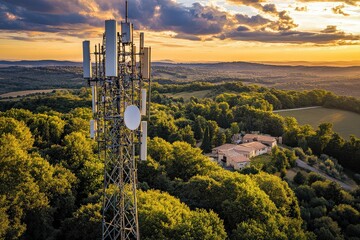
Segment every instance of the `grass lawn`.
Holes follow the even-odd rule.
[[[195,97],[200,98],[204,98],[208,96],[212,91],[210,90],[201,90],[203,91],[186,92],[180,92],[175,94],[171,93],[166,93],[165,95],[169,97],[179,98],[183,97],[184,99],[184,101],[189,101],[192,96]]]
[[[343,137],[348,139],[351,134],[356,135],[354,136],[360,137],[360,114],[355,113],[341,110],[324,108],[320,108],[312,109],[307,109],[292,111],[287,111],[276,113],[285,117],[295,117],[300,125],[309,124],[316,129],[320,123],[324,123],[328,122],[333,124],[333,130],[338,133]]]
[[[265,154],[251,158],[251,165],[256,167],[260,169],[261,169],[263,165],[265,165],[269,164],[271,160],[271,156],[268,154]]]

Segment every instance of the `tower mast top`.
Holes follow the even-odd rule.
[[[126,0],[125,3],[125,21],[127,24],[128,20],[128,1]]]

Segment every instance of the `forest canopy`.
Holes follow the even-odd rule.
[[[155,85],[149,126],[148,161],[138,163],[138,207],[141,239],[345,239],[356,239],[360,232],[360,190],[349,192],[344,190],[337,184],[313,173],[299,172],[291,182],[280,173],[294,166],[294,158],[298,157],[308,162],[321,160],[323,154],[333,157],[339,165],[360,173],[360,139],[353,136],[347,141],[333,131],[331,124],[321,124],[317,129],[299,125],[294,118],[284,118],[271,112],[276,109],[318,105],[360,112],[358,99],[342,97],[320,90],[299,92],[270,89],[257,86],[245,86],[240,83],[229,83],[218,85],[193,83],[189,85]],[[15,101],[1,102],[0,123],[0,239],[99,239],[101,235],[101,219],[103,172],[104,164],[98,157],[99,150],[95,141],[89,138],[89,121],[92,116],[89,90],[81,89],[22,98]],[[231,141],[232,135],[241,132],[257,131],[283,138],[283,142],[292,150],[274,149],[270,166],[245,172],[231,171],[224,169],[204,155],[214,147]],[[193,97],[188,101],[173,98],[163,94],[191,90],[214,90],[212,97],[201,99]],[[331,157],[324,159],[324,165],[334,172],[335,166]]]

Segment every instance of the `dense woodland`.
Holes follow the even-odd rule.
[[[308,125],[300,126],[294,118],[284,118],[271,112],[275,109],[279,109],[318,105],[347,110],[360,113],[360,101],[354,98],[340,97],[322,90],[298,92],[269,89],[257,86],[245,86],[240,83],[229,83],[218,85],[193,83],[186,85],[153,85],[148,151],[148,162],[140,162],[138,166],[138,203],[141,239],[335,239],[360,239],[360,189],[349,192],[342,189],[338,184],[313,173],[299,172],[292,181],[285,177],[286,170],[295,166],[295,161],[298,157],[311,165],[318,164],[330,175],[341,179],[344,167],[360,173],[360,139],[353,136],[347,141],[333,132],[331,124],[323,123],[316,130]],[[95,141],[89,138],[89,121],[92,117],[90,91],[84,88],[73,92],[61,91],[24,98],[0,103],[0,239],[99,239],[101,235],[101,203],[103,175],[103,164],[97,156],[99,150]],[[252,166],[239,172],[225,170],[203,155],[214,147],[230,141],[233,133],[256,131],[283,138],[283,142],[294,149],[275,148],[271,154],[271,162],[261,167]],[[188,101],[172,98],[163,94],[196,90],[212,90],[209,98],[199,99],[193,97]]]

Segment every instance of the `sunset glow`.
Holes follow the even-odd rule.
[[[360,61],[360,1],[350,0],[341,1],[301,0],[294,1],[238,0],[129,0],[129,16],[136,29],[145,29],[147,44],[153,48],[153,60],[169,60],[181,62],[204,61]],[[1,60],[48,59],[81,61],[81,42],[86,39],[94,44],[100,42],[105,19],[113,18],[122,21],[124,17],[124,0],[114,1],[99,0],[77,1],[47,0],[0,0],[0,42]]]

